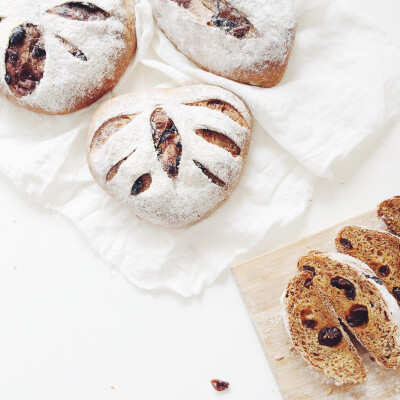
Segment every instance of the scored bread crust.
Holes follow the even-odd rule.
[[[246,106],[236,95],[222,88],[206,85],[195,85],[178,88],[142,90],[131,94],[117,97],[105,103],[94,115],[89,129],[87,145],[87,157],[90,170],[95,179],[109,194],[132,208],[139,218],[165,227],[178,228],[186,227],[204,218],[229,197],[239,182],[247,157],[251,137],[252,119],[249,111]],[[163,109],[174,124],[181,138],[181,156],[178,173],[172,178],[168,176],[159,159],[153,141],[151,119],[156,109]],[[198,132],[203,130],[219,132],[240,150],[240,155],[233,155],[215,142],[213,136],[201,137]],[[132,185],[144,174],[150,175],[151,181],[146,190],[131,196]],[[108,123],[123,118],[128,118],[116,129],[112,127],[105,137],[101,132]],[[107,180],[110,171],[118,165],[118,170],[111,180]]]
[[[19,0],[15,2],[0,1],[0,37],[0,50],[5,53],[13,30],[24,24],[33,24],[39,26],[43,33],[46,55],[43,76],[32,93],[19,97],[12,92],[5,79],[6,73],[4,60],[0,60],[0,93],[10,101],[19,106],[35,112],[53,115],[68,114],[89,106],[115,87],[126,70],[135,53],[137,44],[135,21],[135,3],[128,0],[98,0],[90,2],[72,2],[56,0],[45,0],[38,2],[27,0]],[[52,13],[51,10],[65,4],[81,4],[91,6],[97,6],[109,16],[103,21],[78,21]],[[87,59],[83,61],[65,46],[66,42],[76,52],[80,52]],[[29,12],[30,7],[35,8]]]
[[[378,211],[377,209],[378,216],[387,226],[390,231],[394,234],[400,236],[400,196],[395,196],[382,202],[378,206]]]
[[[301,272],[306,266],[306,270],[313,268],[315,275],[313,279],[314,284],[318,285],[330,301],[342,322],[364,346],[381,366],[391,369],[396,369],[400,363],[400,310],[395,300],[383,285],[379,283],[379,279],[370,268],[359,260],[344,254],[336,253],[325,253],[314,251],[299,259],[298,268]],[[366,307],[368,315],[368,321],[354,327],[349,324],[350,311],[360,306]],[[332,279],[343,278],[353,285],[355,290],[354,299],[349,299],[345,290],[333,286]]]
[[[154,15],[160,28],[176,48],[204,70],[241,83],[269,88],[279,84],[286,70],[293,45],[296,31],[296,19],[292,0],[282,0],[278,2],[270,0],[259,0],[250,2],[245,0],[150,0]],[[249,32],[241,39],[228,34],[222,29],[215,27],[211,21],[215,14],[216,4],[225,2],[234,9],[236,13],[246,17],[251,25]]]
[[[348,383],[361,383],[367,375],[361,359],[346,333],[341,326],[336,312],[317,285],[306,283],[312,281],[313,275],[309,272],[301,272],[291,280],[282,296],[281,302],[285,310],[285,326],[294,347],[298,350],[305,361],[313,368],[323,371],[327,376],[335,379],[337,385]],[[330,347],[319,343],[318,336],[322,329],[336,327],[342,333],[342,339],[337,345]],[[308,321],[316,321],[309,327],[304,324]]]
[[[357,226],[346,226],[338,234],[335,241],[337,250],[356,258],[368,265],[383,282],[390,294],[394,295],[400,305],[400,295],[396,296],[395,287],[400,292],[400,238],[387,232],[369,229]]]

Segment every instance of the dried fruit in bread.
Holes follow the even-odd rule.
[[[282,297],[282,301],[285,311],[285,325],[294,346],[311,367],[323,371],[327,376],[335,379],[337,384],[352,383],[359,383],[364,380],[366,373],[360,357],[343,328],[334,309],[318,286],[313,284],[313,274],[306,271],[300,273],[290,281]]]

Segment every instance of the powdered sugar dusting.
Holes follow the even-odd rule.
[[[208,26],[209,16],[196,15],[187,9],[170,0],[150,0],[158,24],[165,34],[176,46],[183,53],[200,65],[207,66],[219,74],[224,75],[235,70],[248,70],[256,72],[265,67],[267,63],[283,65],[287,59],[293,40],[296,25],[294,9],[292,0],[230,0],[229,4],[247,17],[260,35],[248,38],[240,39],[226,34],[223,30]]]
[[[20,105],[42,110],[46,112],[55,114],[68,112],[75,109],[88,96],[93,102],[104,93],[103,88],[110,90],[110,78],[114,77],[119,63],[128,64],[136,46],[135,37],[128,25],[132,24],[134,12],[134,3],[126,7],[125,0],[94,0],[90,2],[110,14],[107,19],[96,21],[79,21],[46,12],[66,2],[62,0],[17,0],[12,2],[4,0],[0,0],[0,16],[4,18],[0,24],[0,54],[5,54],[10,36],[14,28],[25,23],[31,23],[44,28],[44,40],[46,51],[45,70],[43,78],[32,94],[26,96],[16,100]],[[5,62],[4,57],[0,57],[0,91],[12,97],[14,97],[5,81]],[[57,36],[64,38],[82,52],[86,56],[87,62],[71,55]]]
[[[358,274],[365,273],[366,273],[372,276],[377,276],[374,272],[368,265],[361,261],[349,255],[341,253],[335,252],[327,252],[329,253],[325,253],[328,257],[340,263],[345,264],[353,268]]]
[[[134,209],[138,216],[153,223],[171,227],[183,227],[195,222],[203,217],[229,196],[238,183],[245,161],[249,146],[251,131],[251,117],[245,105],[238,97],[221,88],[204,85],[196,85],[174,89],[156,89],[142,91],[110,100],[95,114],[90,129],[88,141],[88,161],[96,181],[109,193]],[[159,162],[154,146],[150,122],[151,115],[156,108],[162,108],[175,125],[182,139],[182,154],[178,177],[174,179],[169,178]],[[137,115],[132,121],[109,138],[101,148],[90,150],[90,143],[98,128],[106,121],[118,115]],[[241,156],[235,157],[227,151],[204,140],[194,132],[198,129],[208,129],[217,131],[231,139],[241,150]],[[189,104],[206,100],[220,100],[230,104],[240,112],[247,123],[247,127],[242,126],[221,112],[206,107],[190,106]],[[131,196],[132,184],[141,176],[148,173],[152,176],[152,183],[149,189],[137,196]],[[198,162],[227,184],[224,188],[215,184],[195,165],[194,161]],[[106,183],[106,176],[109,170],[125,157],[129,157],[121,165],[117,174],[112,180]]]

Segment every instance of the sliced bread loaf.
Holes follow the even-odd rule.
[[[312,367],[322,371],[329,377],[334,378],[337,384],[352,383],[359,383],[364,380],[366,373],[360,357],[356,351],[348,336],[343,329],[332,306],[317,286],[313,284],[313,275],[309,272],[302,272],[293,278],[289,283],[282,297],[282,301],[285,311],[285,325],[294,347],[298,350],[306,362]]]
[[[376,274],[381,279],[388,290],[396,299],[400,305],[400,238],[386,232],[368,229],[356,226],[347,226],[340,231],[336,238],[336,246],[339,252],[347,254],[357,258],[368,265]]]
[[[381,220],[385,223],[390,231],[394,234],[400,236],[400,196],[396,196],[392,198],[384,201],[378,205],[378,215]]]
[[[350,256],[338,253],[323,253],[314,251],[303,257],[298,262],[298,267],[301,271],[305,270],[310,272],[314,275],[313,280],[314,284],[320,288],[330,301],[339,318],[365,347],[375,359],[377,363],[386,368],[395,369],[400,365],[400,309],[395,300],[389,293],[382,282],[366,264]]]

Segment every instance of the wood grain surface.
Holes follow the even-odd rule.
[[[268,360],[270,364],[284,399],[326,399],[382,399],[400,398],[400,371],[390,371],[384,370],[375,363],[360,345],[356,344],[367,370],[367,377],[364,383],[357,385],[350,385],[336,386],[331,379],[326,379],[322,372],[311,369],[292,346],[283,324],[282,313],[280,298],[288,282],[297,272],[297,259],[311,250],[330,251],[335,251],[334,239],[338,231],[345,225],[359,225],[372,228],[385,229],[384,223],[377,219],[375,210],[348,220],[333,227],[277,250],[267,253],[233,268],[233,273]]]

